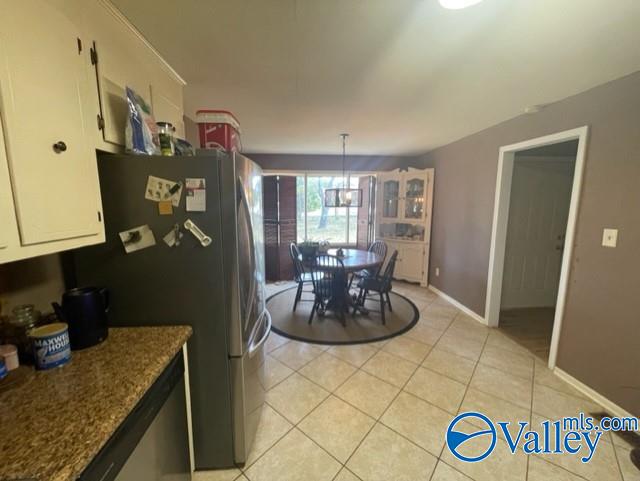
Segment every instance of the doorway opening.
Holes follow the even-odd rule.
[[[490,326],[499,327],[512,338],[547,362],[552,369],[555,365],[571,259],[588,129],[584,127],[501,148],[498,170],[485,319]]]

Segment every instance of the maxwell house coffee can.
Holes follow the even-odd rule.
[[[45,370],[66,364],[71,359],[71,352],[68,331],[68,327],[66,323],[54,323],[32,329],[29,333],[32,345],[36,369],[41,370]]]

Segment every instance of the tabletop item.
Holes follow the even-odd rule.
[[[25,304],[14,307],[12,311],[12,316],[9,316],[7,330],[5,338],[6,343],[17,345],[18,353],[23,362],[29,363],[33,363],[32,355],[32,351],[28,334],[30,330],[36,327],[40,324],[41,316],[40,312],[36,310],[33,304]]]
[[[218,149],[230,152],[241,152],[240,125],[238,121],[231,112],[220,110],[198,110],[196,113],[196,120],[199,130],[200,147],[204,149]]]
[[[298,249],[303,261],[307,261],[315,259],[315,258],[319,251],[320,245],[318,242],[305,241],[297,244]]]
[[[5,365],[5,363],[3,359],[0,359],[0,380],[4,378],[8,375],[8,371]]]
[[[128,108],[127,123],[125,131],[125,146],[127,151],[136,154],[156,155],[160,153],[160,144],[158,134],[158,129],[150,107],[146,101],[131,88],[126,87],[126,99]]]
[[[72,289],[65,292],[62,297],[62,305],[54,302],[52,305],[60,321],[65,322],[69,328],[69,334],[72,350],[78,350],[93,346],[105,340],[108,335],[108,321],[107,314],[109,307],[109,297],[107,288],[86,287]]]
[[[318,242],[318,253],[327,253],[327,252],[330,248],[330,242],[326,240],[325,240]]]
[[[172,124],[168,122],[155,122],[158,128],[158,132],[161,154],[165,156],[171,156],[175,155],[174,130],[175,130]]]
[[[68,327],[66,323],[55,323],[33,329],[28,333],[31,340],[35,362],[35,366],[37,370],[45,370],[64,365],[71,359],[71,352],[69,340]]]
[[[16,370],[19,366],[18,350],[15,345],[6,344],[4,345],[0,345],[0,358],[4,363],[8,371]]]

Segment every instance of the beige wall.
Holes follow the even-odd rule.
[[[492,218],[499,147],[588,124],[590,132],[567,300],[559,348],[558,366],[635,415],[640,415],[640,300],[638,294],[640,276],[640,72],[550,105],[535,115],[523,115],[428,153],[423,160],[424,166],[435,167],[436,173],[430,277],[431,284],[480,314],[484,314]],[[619,228],[618,247],[614,249],[601,247],[602,231],[605,227]],[[440,267],[440,277],[433,275],[436,267]]]

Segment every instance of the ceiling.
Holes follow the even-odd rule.
[[[233,110],[242,125],[244,150],[251,152],[330,153],[340,152],[339,132],[350,132],[349,154],[408,154],[424,152],[521,114],[527,106],[551,103],[640,69],[640,0],[488,0],[464,10],[444,10],[436,0],[186,0],[176,1],[138,0],[112,0],[186,80],[185,113],[192,118],[198,107]]]

